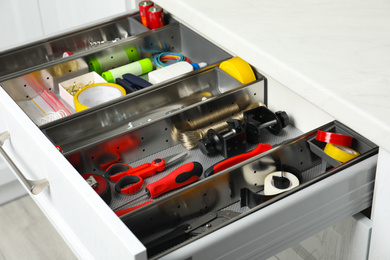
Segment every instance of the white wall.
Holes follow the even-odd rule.
[[[29,40],[39,37],[43,36],[43,30],[41,22],[40,15],[38,0],[13,0],[9,1],[5,0],[1,0],[0,3],[0,23],[2,31],[1,34],[0,47],[0,51],[11,47],[16,44],[20,44]]]
[[[127,11],[136,10],[139,0],[69,0],[65,1],[57,0],[0,0],[0,21],[1,29],[0,52],[10,48],[16,47],[54,34],[107,18]]]

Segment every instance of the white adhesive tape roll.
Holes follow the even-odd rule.
[[[275,195],[292,189],[298,186],[299,185],[299,181],[297,177],[291,173],[287,172],[278,171],[270,174],[265,178],[264,185],[264,195]],[[283,188],[283,189],[275,187],[274,178],[273,179],[274,176],[279,177],[284,177],[288,179],[289,180],[289,184],[287,188]]]

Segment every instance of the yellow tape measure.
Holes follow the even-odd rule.
[[[74,99],[75,106],[76,112],[78,112],[103,103],[127,94],[124,88],[117,84],[109,83],[95,83],[97,84],[92,84],[85,87],[80,90],[75,94]]]
[[[330,144],[332,143],[327,143],[324,149],[324,152],[329,156],[336,160],[341,162],[344,163],[360,155],[357,151],[351,148],[345,146]]]

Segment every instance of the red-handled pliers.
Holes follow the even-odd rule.
[[[157,158],[152,161],[152,163],[146,163],[141,165],[134,168],[127,164],[117,163],[112,165],[105,171],[104,176],[111,181],[116,182],[115,186],[115,190],[119,193],[126,194],[132,194],[138,191],[142,187],[143,183],[143,179],[151,176],[156,173],[164,170],[168,167],[182,160],[187,156],[188,152],[183,152],[164,158]]]

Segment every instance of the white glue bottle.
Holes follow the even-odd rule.
[[[207,64],[203,62],[196,64],[197,63],[191,64],[185,61],[181,61],[170,65],[169,65],[160,69],[155,70],[148,73],[149,82],[153,84],[156,84],[166,80],[168,80],[194,70],[195,69],[201,68],[207,66]]]

